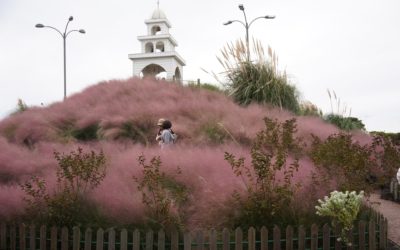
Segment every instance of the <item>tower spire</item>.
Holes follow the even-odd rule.
[[[157,9],[159,9],[159,0],[157,0]]]

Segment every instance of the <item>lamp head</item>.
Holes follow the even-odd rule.
[[[232,23],[232,21],[228,21],[222,24],[227,25],[228,25]]]
[[[73,16],[70,16],[69,19],[69,21],[73,21]]]
[[[84,34],[86,33],[84,29],[77,30],[81,33]]]
[[[244,5],[243,4],[239,4],[239,6],[238,6],[241,11],[244,11]]]
[[[274,19],[276,17],[274,16],[270,16],[268,15],[263,18],[270,19]]]
[[[38,28],[43,28],[44,26],[45,25],[38,23],[40,24],[36,24],[35,27]]]

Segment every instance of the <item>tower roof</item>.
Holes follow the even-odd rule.
[[[167,18],[164,12],[158,7],[153,11],[151,18],[152,19],[167,19]]]

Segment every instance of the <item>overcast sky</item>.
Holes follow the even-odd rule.
[[[277,15],[275,20],[258,20],[251,26],[250,36],[259,39],[265,46],[270,45],[279,57],[279,68],[286,71],[304,98],[316,104],[326,113],[332,110],[326,89],[334,90],[341,101],[341,110],[345,105],[353,110],[351,115],[360,118],[366,125],[368,131],[377,130],[400,133],[400,0],[230,0],[160,0],[160,7],[166,14],[172,25],[170,32],[178,42],[177,52],[186,60],[183,76],[186,81],[200,78],[202,82],[218,83],[213,77],[200,69],[217,72],[222,70],[216,58],[221,48],[228,42],[244,37],[245,30],[238,22],[224,27],[222,23],[231,19],[242,19],[243,15],[237,7],[239,3],[244,4],[249,19],[264,15]],[[69,16],[74,16],[70,29],[85,29],[88,34],[72,33],[67,40],[67,95],[73,94],[102,80],[125,79],[132,76],[132,64],[127,54],[140,52],[140,44],[136,36],[147,35],[144,20],[150,17],[157,4],[157,0],[0,0],[0,119],[14,110],[19,97],[28,105],[50,104],[63,99],[63,60],[61,36],[51,29],[35,29],[35,23],[41,23],[63,29]]]

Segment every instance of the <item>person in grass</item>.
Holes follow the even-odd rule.
[[[161,144],[161,134],[163,129],[162,127],[163,123],[165,120],[164,118],[160,118],[157,123],[158,129],[158,131],[156,137],[156,141],[157,141],[160,146]]]
[[[175,143],[177,136],[173,131],[172,128],[172,123],[168,120],[162,118],[158,121],[157,125],[159,126],[159,131],[156,137],[156,141],[158,141],[161,148],[166,148],[164,147],[169,146]]]

